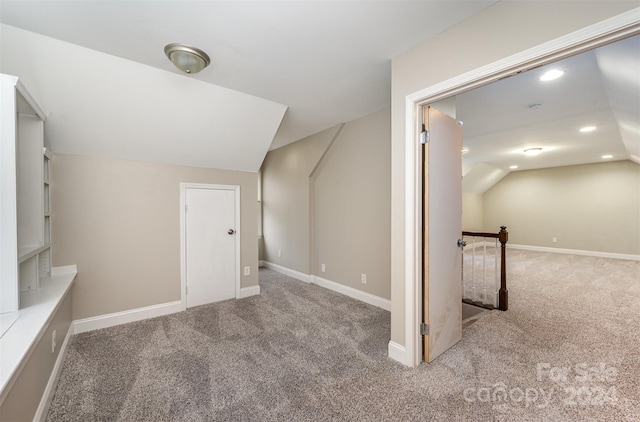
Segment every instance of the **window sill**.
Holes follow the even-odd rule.
[[[20,293],[20,300],[21,307],[16,318],[0,339],[0,354],[2,358],[0,362],[0,404],[4,399],[9,391],[13,378],[27,361],[34,348],[38,343],[45,331],[50,321],[73,284],[78,270],[75,265],[52,268],[52,276],[41,279],[39,290]]]

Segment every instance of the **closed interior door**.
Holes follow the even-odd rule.
[[[456,120],[428,106],[425,115],[425,124],[429,132],[429,140],[425,148],[424,159],[424,227],[428,229],[424,232],[424,310],[423,321],[429,325],[429,334],[425,336],[423,344],[424,360],[430,362],[460,340],[462,336],[461,248],[456,244],[461,235],[462,202],[461,197],[461,156],[462,130]]]
[[[236,271],[236,199],[234,190],[224,189],[187,188],[185,194],[186,211],[185,218],[185,230],[186,288],[187,308],[228,299],[235,297]]]

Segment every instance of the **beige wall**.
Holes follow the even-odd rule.
[[[312,226],[313,246],[313,274],[318,276],[390,300],[390,109],[386,108],[346,124],[318,167],[312,178],[313,222]],[[367,274],[367,285],[361,283],[361,274]],[[321,272],[321,263],[326,264],[326,273]]]
[[[251,276],[241,277],[241,287],[258,285],[258,242],[257,173],[228,171],[102,158],[55,154],[52,161],[52,221],[53,263],[57,266],[77,264],[78,274],[73,292],[73,319],[79,319],[180,300],[180,236],[179,213],[181,182],[214,184],[239,185],[241,194],[241,266],[251,266]]]
[[[310,274],[310,212],[309,177],[342,126],[337,126],[268,153],[262,166],[262,200],[263,210],[264,260],[306,274]],[[281,257],[277,255],[281,250]]]
[[[31,421],[34,417],[51,374],[66,335],[70,327],[72,319],[72,295],[67,293],[44,332],[40,340],[33,348],[30,356],[16,378],[10,391],[0,407],[0,421]],[[57,345],[55,353],[51,353],[51,345],[52,333],[56,330]]]
[[[500,1],[476,15],[402,55],[392,60],[392,243],[391,280],[392,318],[391,339],[401,345],[405,345],[405,199],[404,195],[405,183],[405,100],[406,96],[475,69],[541,44],[637,7],[637,1],[597,1],[544,2],[538,1]]]
[[[306,274],[312,274],[386,299],[390,297],[390,109],[387,108],[268,153],[262,168],[264,252],[264,260]],[[367,274],[367,285],[361,284],[361,274]],[[320,272],[323,262],[327,272]],[[282,257],[277,256],[278,249],[282,252]]]
[[[485,231],[495,231],[499,225],[507,225],[509,233],[509,243],[525,245],[640,255],[640,165],[630,161],[612,162],[512,172],[484,194]],[[557,243],[552,242],[553,237],[557,238]]]
[[[467,193],[462,193],[462,231],[475,231],[477,232],[484,231],[483,208],[483,194]]]

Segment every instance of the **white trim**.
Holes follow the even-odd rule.
[[[95,330],[157,317],[171,314],[183,311],[183,305],[182,301],[175,301],[125,311],[86,318],[73,321],[74,333],[77,334]]]
[[[182,310],[187,310],[186,285],[187,287],[186,278],[186,215],[185,211],[186,205],[186,189],[233,190],[235,195],[235,219],[236,223],[235,234],[235,298],[239,299],[241,296],[241,217],[240,186],[235,185],[202,184],[198,183],[180,183],[180,260],[181,296]]]
[[[407,357],[404,346],[401,345],[393,341],[389,341],[388,346],[388,357],[394,360],[404,364],[410,367],[410,362],[407,362]]]
[[[638,32],[640,7],[616,16],[610,18],[484,66],[408,95],[405,100],[405,217],[404,225],[405,247],[405,343],[406,360],[410,366],[416,366],[421,362],[420,349],[419,319],[421,282],[419,277],[422,258],[419,215],[421,216],[419,147],[416,136],[419,121],[418,112],[423,105],[493,82],[499,79],[523,70],[562,59],[626,37]]]
[[[255,286],[245,287],[240,289],[240,294],[239,299],[257,295],[260,295],[260,287],[261,286],[257,285]]]
[[[307,283],[311,283],[311,276],[307,274],[302,273],[298,271],[294,270],[266,261],[264,261],[264,267],[294,278],[300,281]]]
[[[44,421],[47,415],[59,377],[64,359],[70,340],[74,333],[74,327],[73,323],[70,323],[68,330],[63,342],[60,347],[55,363],[48,381],[33,419],[34,422]]]
[[[332,281],[317,276],[311,275],[311,283],[315,284],[319,286],[347,296],[365,303],[378,307],[387,311],[391,311],[391,304],[390,300],[379,297],[366,292]]]
[[[513,244],[507,244],[507,248],[510,249],[526,250],[544,252],[566,254],[579,255],[586,256],[607,258],[627,260],[640,261],[640,255],[603,252],[595,251],[581,250],[558,248],[534,246]]]
[[[289,276],[305,283],[312,283],[324,288],[328,289],[388,311],[391,311],[391,301],[351,287],[313,275],[309,275],[266,261],[264,261],[265,267],[285,275]]]
[[[261,260],[259,260],[258,263],[259,268],[264,267],[265,267],[265,261]]]

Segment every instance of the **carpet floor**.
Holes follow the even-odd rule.
[[[261,295],[202,306],[177,314],[75,335],[68,349],[46,421],[492,421],[639,421],[640,413],[640,262],[524,251],[510,250],[508,260],[510,310],[506,312],[492,311],[471,324],[465,324],[462,341],[429,364],[409,369],[387,358],[390,324],[390,313],[317,286],[305,284],[269,270],[260,270]]]

